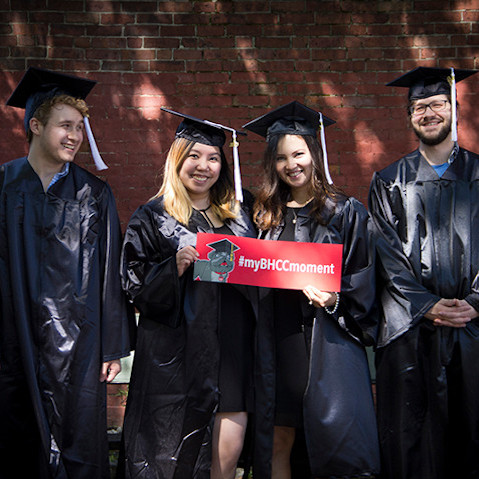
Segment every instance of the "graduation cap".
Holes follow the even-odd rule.
[[[456,83],[463,80],[476,73],[476,70],[472,70],[448,68],[418,67],[388,83],[386,86],[406,87],[409,88],[408,97],[409,100],[415,100],[422,99],[441,94],[451,95],[452,117],[452,141],[457,141],[457,120],[456,103]]]
[[[92,80],[39,68],[35,67],[29,67],[14,91],[6,103],[6,105],[25,109],[24,123],[25,131],[29,131],[29,123],[38,108],[46,101],[57,96],[65,94],[69,95],[75,98],[85,99],[97,82]],[[83,118],[92,153],[97,169],[101,170],[107,168],[100,155],[89,123],[88,116]]]
[[[286,134],[305,136],[316,136],[319,128],[326,177],[329,183],[333,183],[329,172],[324,130],[324,128],[337,122],[322,115],[322,113],[312,109],[296,101],[292,101],[273,110],[244,125],[241,127],[265,137],[268,141],[273,135]]]
[[[232,262],[234,252],[240,248],[233,243],[227,239],[226,238],[215,242],[207,244],[207,246],[208,246],[214,250],[219,253],[226,253],[230,255],[230,259]]]
[[[239,160],[237,134],[244,134],[232,128],[206,120],[202,120],[192,116],[161,107],[161,110],[180,117],[183,119],[176,131],[175,138],[184,138],[191,141],[222,148],[225,143],[226,139],[225,131],[231,132],[232,136],[232,141],[230,145],[233,149],[234,176],[235,194],[238,201],[243,202],[243,197],[240,168]]]

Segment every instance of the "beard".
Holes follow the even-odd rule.
[[[424,144],[430,146],[434,146],[439,144],[443,142],[448,136],[451,131],[451,119],[444,122],[438,132],[433,135],[428,135],[422,132],[416,125],[412,124],[412,127],[416,135],[421,141]]]

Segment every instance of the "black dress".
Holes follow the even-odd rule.
[[[220,395],[218,412],[234,412],[247,411],[252,412],[253,406],[253,373],[254,315],[250,302],[241,291],[242,287],[231,284],[225,284],[221,286],[220,305],[220,315],[218,325],[218,331],[220,352],[219,373],[219,389]],[[233,235],[232,230],[225,225],[219,228],[215,228],[213,232],[222,234]]]
[[[303,294],[302,291],[279,289],[274,291],[274,320],[276,348],[276,404],[275,425],[299,428],[303,427],[302,403],[308,375],[308,362],[307,347],[304,336],[303,317],[301,309],[300,298]],[[300,208],[288,208],[284,217],[285,227],[279,237],[279,241],[294,241],[294,221]]]

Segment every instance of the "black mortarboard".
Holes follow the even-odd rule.
[[[224,253],[233,254],[235,250],[236,251],[240,248],[226,238],[206,245],[220,253]]]
[[[230,146],[233,148],[234,176],[235,194],[237,200],[243,203],[243,196],[240,169],[238,149],[239,144],[237,140],[237,136],[238,132],[234,129],[223,125],[206,120],[202,120],[192,116],[161,107],[161,110],[180,117],[183,119],[176,131],[175,138],[184,138],[191,141],[222,148],[226,140],[225,131],[232,132],[232,142]]]
[[[417,100],[440,94],[451,94],[451,68],[417,67],[396,79],[388,83],[387,86],[405,87],[409,88],[408,96],[409,100]],[[455,79],[456,83],[476,73],[476,70],[454,69]]]
[[[85,99],[91,90],[95,86],[96,81],[56,72],[35,67],[30,67],[24,75],[14,91],[6,103],[9,106],[17,107],[25,109],[25,118],[24,120],[25,130],[28,131],[29,121],[33,116],[38,107],[46,100],[61,94],[67,94],[77,98]]]
[[[25,131],[29,132],[29,122],[38,108],[47,100],[59,95],[66,94],[76,98],[85,99],[97,82],[93,80],[56,72],[35,67],[29,67],[12,94],[6,103],[6,105],[25,109],[24,124]],[[95,165],[99,171],[108,168],[102,159],[98,150],[87,115],[83,119]]]
[[[272,135],[284,134],[288,134],[304,136],[316,136],[319,128],[326,177],[329,183],[333,183],[329,172],[327,154],[325,139],[324,128],[337,122],[322,115],[322,113],[312,109],[296,101],[292,101],[273,110],[242,126],[242,128],[246,129],[266,138],[268,142]]]
[[[290,134],[316,136],[320,123],[320,113],[296,101],[281,106],[249,122],[241,127],[259,135],[268,138],[272,135],[277,134]],[[323,123],[325,127],[334,124],[335,121],[323,116]]]
[[[198,118],[161,107],[162,110],[180,117],[183,119],[176,131],[175,138],[184,138],[196,142],[212,146],[223,147],[226,140],[225,134],[221,126]]]

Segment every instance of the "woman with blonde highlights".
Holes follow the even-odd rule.
[[[193,209],[190,197],[186,188],[179,176],[179,172],[194,143],[190,140],[183,138],[176,138],[169,150],[166,162],[163,183],[158,193],[152,199],[163,196],[164,200],[165,210],[183,224],[187,224],[191,216]],[[221,163],[222,167],[217,181],[208,192],[210,200],[212,213],[222,221],[236,218],[238,207],[236,203],[228,166],[226,160],[223,150],[220,148]]]
[[[179,127],[167,157],[163,182],[158,194],[134,213],[126,231],[123,252],[123,287],[140,313],[137,344],[124,423],[125,460],[123,464],[125,477],[233,479],[243,444],[247,422],[253,399],[253,339],[255,320],[248,287],[194,280],[193,264],[199,256],[195,248],[197,232],[202,232],[255,237],[255,232],[247,210],[236,201],[229,170],[223,150],[225,135],[221,128],[186,116]]]

